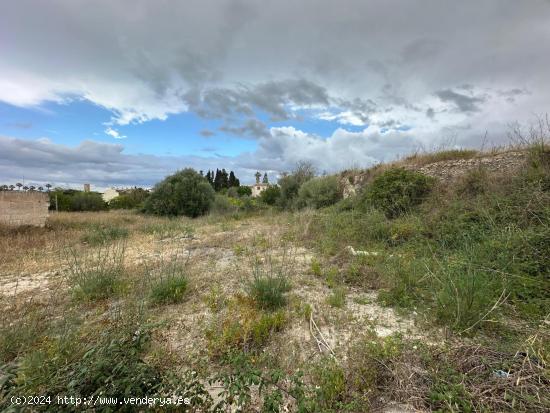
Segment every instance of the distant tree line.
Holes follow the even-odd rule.
[[[36,191],[43,192],[45,187],[48,192],[52,186],[51,184],[47,184],[43,186],[38,186],[32,185],[28,186],[21,183],[16,183],[15,185],[13,184],[8,185],[6,184],[0,185],[0,191],[14,191],[17,187],[17,191],[28,191],[32,192]]]
[[[229,175],[225,169],[216,169],[216,172],[208,170],[205,176],[207,180],[211,185],[216,192],[220,192],[224,189],[228,189],[234,187],[240,187],[240,181],[235,175],[233,171],[229,171]],[[200,174],[203,175],[201,170]]]

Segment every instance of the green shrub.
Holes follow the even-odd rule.
[[[422,238],[425,234],[426,230],[423,222],[418,215],[406,214],[391,221],[390,238],[390,242],[393,246],[409,242],[417,238]]]
[[[363,201],[364,205],[370,205],[383,211],[388,218],[394,218],[406,212],[409,212],[413,207],[422,203],[431,190],[434,180],[420,173],[410,171],[400,168],[394,168],[386,171],[379,175],[367,186],[363,196]]]
[[[318,277],[322,276],[322,271],[320,262],[317,259],[313,258],[311,262],[311,270],[314,275]]]
[[[216,194],[210,210],[213,213],[221,215],[234,213],[239,209],[237,204],[231,201],[233,200],[227,196],[219,194]]]
[[[71,201],[71,211],[99,211],[107,209],[107,205],[103,200],[101,194],[93,192],[79,192],[74,194]]]
[[[49,209],[54,210],[65,211],[71,212],[94,211],[100,211],[105,210],[109,207],[103,200],[101,194],[94,192],[86,192],[68,189],[69,190],[65,190],[57,188],[49,193],[49,197],[50,205]]]
[[[191,217],[196,217],[204,214],[208,212],[214,200],[215,193],[212,187],[204,177],[192,169],[188,168],[167,177],[161,182],[156,185],[153,191],[144,203],[144,211],[151,214],[172,216],[185,215]]]
[[[226,195],[231,198],[237,198],[240,196],[238,192],[238,187],[231,187],[227,189],[227,191]]]
[[[336,176],[327,176],[310,179],[299,188],[297,203],[299,207],[305,207],[320,208],[329,206],[335,204],[341,197],[341,192],[339,188],[338,180]]]
[[[238,186],[240,187],[236,187],[237,192],[239,196],[251,196],[252,194],[252,189],[248,186]]]
[[[260,196],[260,200],[264,203],[268,205],[276,205],[278,202],[281,195],[281,191],[279,187],[280,186],[273,185],[271,186],[270,186],[265,190],[261,192]]]
[[[290,286],[285,277],[279,276],[258,276],[260,277],[255,277],[253,281],[249,283],[248,288],[249,295],[258,307],[262,309],[272,311],[284,306],[287,302],[286,295],[284,294],[290,290]]]
[[[108,204],[110,209],[139,209],[143,207],[143,204],[149,195],[149,192],[141,188],[133,188],[122,193],[117,197],[110,200]]]
[[[215,356],[219,356],[230,353],[235,350],[246,351],[255,351],[265,346],[273,333],[283,330],[288,321],[286,313],[282,310],[266,313],[257,308],[256,303],[247,297],[239,296],[235,296],[228,304],[226,311],[219,314],[212,324],[207,330],[206,335],[208,339],[210,352]]]
[[[315,390],[315,399],[316,409],[313,411],[332,412],[343,411],[346,394],[346,379],[344,369],[332,358],[328,357],[324,357],[313,367],[313,380],[316,385]]]
[[[456,190],[459,195],[476,196],[485,193],[488,189],[488,181],[489,177],[487,171],[481,168],[476,168],[468,172],[459,179],[457,183]]]
[[[292,175],[282,177],[279,181],[280,193],[278,200],[278,206],[285,209],[290,209],[294,207],[295,199],[297,198],[300,186],[301,185],[296,178]]]

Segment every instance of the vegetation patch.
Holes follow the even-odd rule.
[[[249,284],[248,289],[249,295],[254,302],[260,309],[272,311],[276,310],[286,305],[287,299],[285,295],[290,289],[290,285],[284,277],[279,277],[263,276],[261,277],[255,277],[253,281]]]
[[[283,310],[279,310],[266,313],[258,309],[255,303],[247,297],[241,296],[235,296],[228,304],[226,309],[220,314],[207,331],[207,336],[211,353],[215,356],[219,356],[235,350],[248,352],[260,349],[267,343],[273,333],[279,332],[286,326],[288,319],[287,313]]]
[[[400,168],[393,168],[384,172],[375,178],[367,187],[363,196],[363,203],[382,210],[388,218],[394,218],[412,210],[413,207],[422,203],[431,190],[434,182],[434,179],[419,173]]]
[[[71,247],[67,247],[65,251],[65,258],[68,265],[68,270],[67,281],[75,297],[92,301],[105,299],[111,297],[120,290],[124,273],[124,269],[125,241],[112,244],[106,244],[100,245],[97,249],[88,251],[80,251]]]
[[[90,245],[95,246],[115,240],[123,239],[129,237],[129,232],[127,228],[120,227],[116,226],[111,226],[107,227],[96,227],[86,232],[81,238],[82,242]]]
[[[333,290],[331,295],[327,298],[327,302],[330,306],[338,308],[342,308],[345,306],[346,302],[346,293],[345,289],[341,287],[338,287]]]

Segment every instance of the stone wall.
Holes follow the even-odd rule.
[[[397,162],[395,166],[402,167],[406,169],[417,171],[436,178],[443,182],[450,183],[461,176],[474,169],[481,168],[489,172],[494,173],[515,172],[525,165],[528,155],[526,151],[517,150],[493,154],[488,153],[469,159],[463,159],[447,160],[431,163],[424,165],[417,165],[413,163],[405,163]],[[382,165],[379,167],[364,171],[346,172],[340,175],[340,182],[343,192],[343,197],[346,198],[354,195],[362,189],[376,175],[392,165]]]
[[[472,170],[478,168],[482,168],[488,172],[495,173],[517,171],[525,164],[527,155],[526,151],[511,151],[492,155],[488,154],[480,157],[475,157],[471,159],[463,159],[442,161],[429,164],[419,167],[412,165],[407,165],[406,169],[416,170],[426,175],[434,177],[446,182],[450,182]]]
[[[4,191],[0,191],[0,224],[15,225],[13,226],[28,225],[43,227],[48,216],[49,199],[48,194],[40,192]]]

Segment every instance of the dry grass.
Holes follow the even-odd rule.
[[[462,160],[471,159],[477,156],[481,156],[484,154],[475,150],[459,149],[454,149],[452,150],[445,150],[429,153],[424,153],[418,152],[403,159],[398,163],[411,164],[420,167],[429,164],[437,162],[453,160]]]

